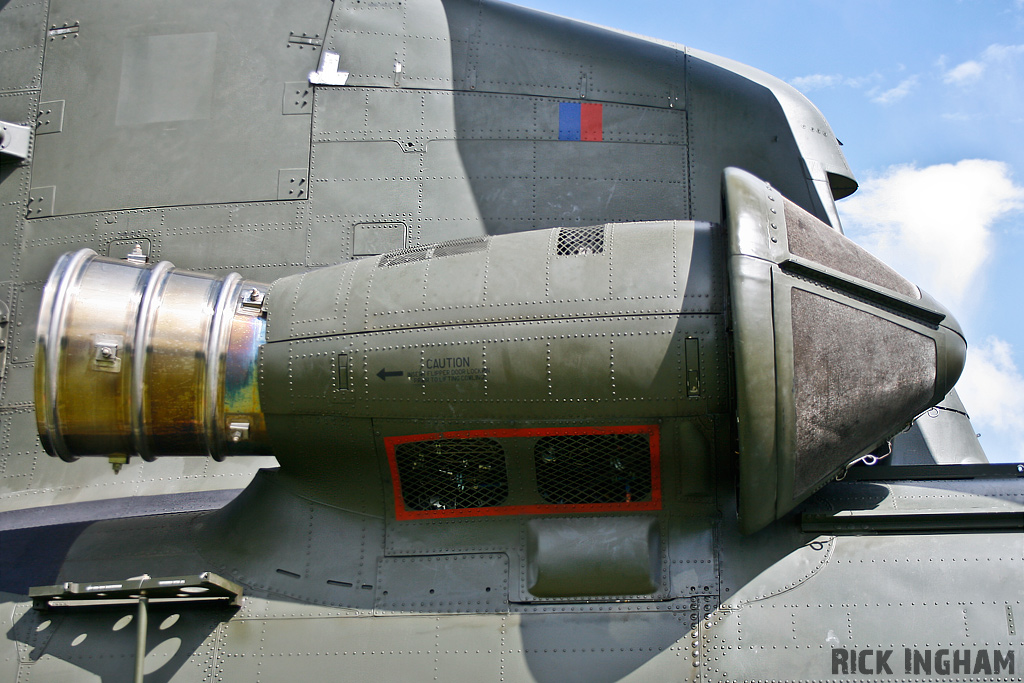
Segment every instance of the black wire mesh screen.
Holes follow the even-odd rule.
[[[652,487],[651,473],[652,469],[649,434],[606,434],[590,435],[582,434],[544,437],[538,440],[534,450],[537,487],[542,499],[553,504],[586,504],[639,502],[650,499]]]
[[[501,506],[508,496],[508,479],[503,448],[496,440],[484,438],[417,441],[398,445],[395,449],[395,457],[405,509],[417,511],[445,510]]]
[[[453,240],[441,243],[435,247],[433,257],[438,258],[482,251],[487,248],[487,238],[476,237]]]
[[[404,249],[382,255],[379,260],[377,266],[381,268],[396,266],[432,258],[439,258],[486,250],[488,242],[487,238],[474,237],[447,241],[438,244]]]
[[[604,238],[605,230],[603,226],[594,227],[574,228],[560,228],[558,232],[556,254],[560,256],[569,255],[590,255],[604,252]]]
[[[378,267],[382,268],[401,265],[427,259],[430,251],[430,247],[418,247],[416,248],[406,249],[382,255],[378,262]]]

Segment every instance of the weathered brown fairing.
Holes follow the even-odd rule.
[[[724,191],[736,360],[740,464],[740,519],[743,530],[753,532],[794,507],[853,461],[883,444],[919,413],[942,400],[960,377],[967,347],[957,323],[944,308],[877,259],[780,195],[776,189],[744,171],[729,169],[725,172]]]

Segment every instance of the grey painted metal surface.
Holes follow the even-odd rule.
[[[695,680],[1021,680],[1024,477],[1013,468],[926,465],[984,460],[963,407],[953,393],[893,442],[892,464],[852,468],[791,511],[774,506],[779,483],[749,473],[748,443],[738,438],[736,399],[750,378],[737,370],[736,284],[728,284],[720,177],[727,166],[743,168],[818,220],[839,228],[833,200],[857,188],[827,121],[803,96],[777,79],[722,57],[506,5],[475,0],[124,3],[12,2],[0,4],[0,120],[34,130],[25,156],[0,156],[0,475],[0,681],[126,680],[133,668],[138,625],[133,606],[100,613],[32,610],[30,586],[215,572],[245,586],[238,609],[149,605],[144,680]],[[46,455],[38,441],[33,393],[36,327],[46,278],[61,254],[86,248],[119,260],[136,250],[146,259],[221,278],[231,273],[273,285],[259,379],[276,458],[130,460],[116,476],[101,456],[68,464]],[[739,532],[745,495],[781,517],[752,535]],[[833,279],[844,275],[824,250],[808,262]],[[501,449],[507,489],[490,477],[495,446]],[[881,317],[899,321],[916,299],[904,297]],[[864,447],[825,458],[839,473]],[[456,502],[469,494],[488,505],[467,510]],[[787,308],[767,295],[759,315]],[[808,271],[775,278],[792,289]],[[844,397],[842,384],[818,396]]]

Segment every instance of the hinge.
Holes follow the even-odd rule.
[[[63,40],[69,37],[77,38],[80,28],[80,22],[76,21],[73,23],[64,22],[59,28],[56,24],[52,24],[48,32],[49,39],[52,41],[59,37]]]
[[[288,43],[290,45],[299,45],[301,50],[305,46],[309,46],[318,47],[322,46],[322,40],[318,34],[314,36],[310,36],[304,33],[296,34],[294,32],[290,32]]]

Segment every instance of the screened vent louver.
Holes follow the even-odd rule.
[[[487,248],[487,238],[474,237],[449,241],[436,245],[434,249],[433,257],[435,258],[451,256],[482,251]]]
[[[473,237],[449,241],[431,245],[398,251],[380,256],[378,263],[379,268],[396,266],[432,258],[438,258],[476,252],[485,250],[487,246],[487,238]]]
[[[399,251],[388,254],[382,255],[378,263],[378,267],[388,267],[401,265],[427,259],[429,256],[430,247],[418,247],[420,248],[408,249]]]
[[[604,249],[604,226],[573,228],[560,228],[558,233],[556,254],[560,256],[573,256],[578,255],[582,256],[603,253]]]
[[[401,485],[402,497],[407,510],[423,511],[491,507],[501,505],[508,496],[508,484],[504,453],[500,444],[493,439],[477,438],[473,439],[450,439],[419,441],[401,444],[395,448],[395,460]]]
[[[554,504],[630,503],[649,499],[652,487],[651,475],[652,469],[649,435],[643,434],[602,434],[598,435],[570,435],[545,437],[538,440],[534,450],[538,491],[545,501]]]

